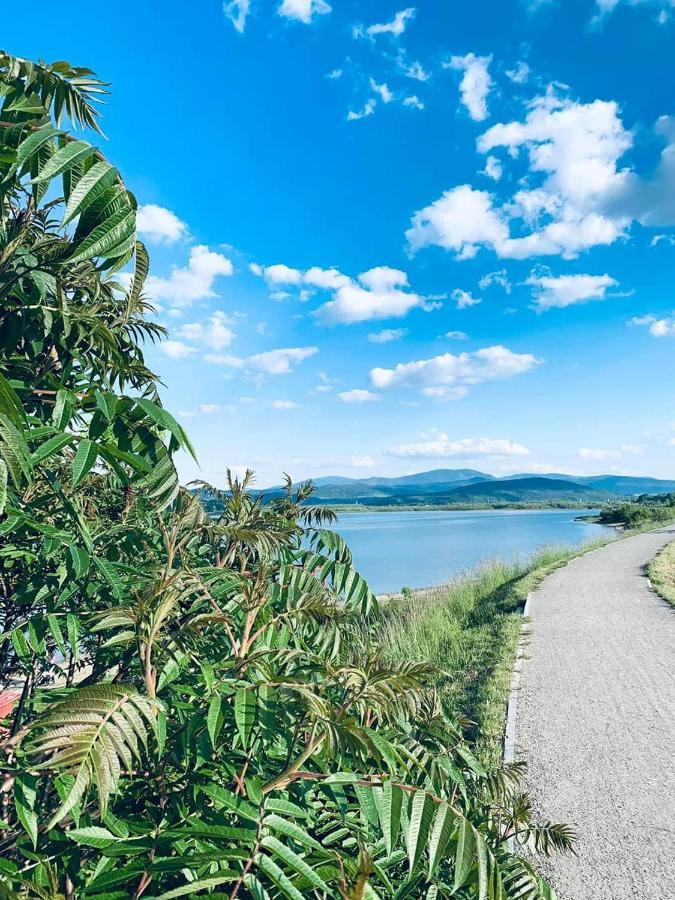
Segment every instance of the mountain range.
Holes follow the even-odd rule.
[[[675,481],[650,477],[610,475],[576,476],[554,473],[541,474],[523,473],[500,478],[472,469],[438,469],[399,477],[384,477],[376,476],[360,479],[338,476],[326,476],[314,479],[316,487],[314,502],[340,504],[360,504],[377,506],[411,504],[444,504],[559,503],[574,503],[591,504],[634,497],[643,494],[669,493],[675,491]],[[281,491],[279,486],[263,491],[268,498]]]

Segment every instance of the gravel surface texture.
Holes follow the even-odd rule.
[[[526,784],[540,817],[573,825],[578,835],[577,855],[565,854],[546,862],[543,867],[562,900],[675,900],[675,610],[654,594],[644,573],[644,566],[675,534],[672,527],[623,539],[577,558],[548,577],[531,597],[529,629],[518,696],[515,758],[527,761]]]

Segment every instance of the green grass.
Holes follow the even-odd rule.
[[[675,541],[663,548],[647,566],[647,573],[654,588],[661,597],[671,604],[675,606]]]
[[[476,749],[485,764],[491,766],[500,763],[507,703],[522,621],[522,611],[528,594],[553,570],[579,554],[608,542],[609,538],[591,542],[580,547],[558,546],[544,548],[525,562],[509,563],[496,559],[447,585],[423,591],[409,592],[386,603],[380,641],[387,661],[415,660],[432,662],[438,669],[437,687],[455,714],[468,719],[468,736],[476,742]]]

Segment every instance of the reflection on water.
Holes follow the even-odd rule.
[[[351,547],[356,567],[368,579],[375,593],[398,591],[404,586],[425,587],[441,583],[491,557],[498,556],[508,559],[527,556],[542,545],[561,543],[575,545],[612,530],[598,525],[576,522],[576,517],[593,511],[565,510],[497,510],[491,511],[422,511],[362,513],[343,513],[336,528],[345,538]]]

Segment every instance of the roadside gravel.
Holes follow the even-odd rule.
[[[530,610],[531,621],[519,689],[516,731],[516,758],[528,762],[526,784],[538,813],[545,819],[573,824],[578,834],[577,855],[563,854],[544,864],[561,900],[675,900],[675,611],[651,590],[643,566],[667,543],[675,538],[675,529],[669,527],[615,542],[575,559],[549,576],[532,596]]]

